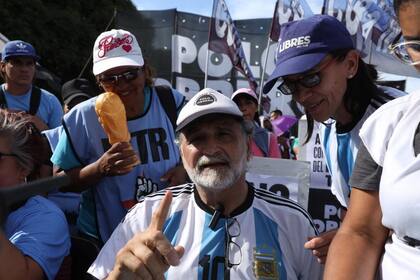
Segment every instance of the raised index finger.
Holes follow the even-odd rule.
[[[162,230],[164,224],[168,214],[172,199],[172,194],[170,191],[166,191],[164,198],[161,201],[158,207],[154,212],[152,216],[151,222],[149,228],[154,229],[160,231]]]

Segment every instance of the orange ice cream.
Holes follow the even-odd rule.
[[[95,110],[98,116],[99,121],[104,129],[108,137],[109,141],[111,145],[118,142],[129,142],[131,138],[128,129],[126,117],[126,113],[124,105],[118,95],[112,92],[106,92],[99,95],[96,101]]]

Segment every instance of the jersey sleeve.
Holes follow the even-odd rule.
[[[101,250],[95,261],[93,263],[88,270],[88,273],[99,279],[105,279],[112,270],[114,266],[117,254],[120,249],[124,247],[127,242],[133,238],[136,233],[144,231],[148,226],[149,222],[147,217],[151,217],[152,207],[145,206],[145,202],[140,202],[130,210],[122,222],[119,224]]]
[[[365,190],[372,191],[379,191],[380,180],[382,172],[382,167],[380,166],[373,160],[365,146],[364,147],[363,142],[359,148],[354,168],[349,182],[350,186]]]
[[[62,129],[62,127],[60,126],[55,128],[42,131],[41,133],[47,138],[51,151],[54,151],[58,143],[59,137],[61,133]]]
[[[60,167],[61,169],[66,170],[67,170],[81,166],[82,166],[82,164],[78,159],[74,152],[73,148],[72,148],[67,135],[64,130],[63,130],[60,135],[58,142],[53,152],[53,154],[51,158],[51,162],[55,165]]]
[[[80,166],[84,166],[90,163],[89,161],[91,153],[91,140],[88,133],[95,134],[98,128],[94,125],[98,123],[95,111],[92,107],[96,103],[94,98],[81,103],[77,105],[63,117],[63,133],[61,133],[59,142],[58,142],[56,150],[53,155],[54,160],[53,163],[64,169],[64,166],[59,165],[69,160],[72,164],[76,163]],[[67,156],[71,159],[66,159]]]
[[[23,219],[23,222],[15,232],[9,239],[11,243],[15,245],[23,254],[32,258],[43,270],[48,279],[54,279],[58,271],[65,256],[69,254],[70,242],[67,223],[64,216],[57,207],[56,209],[50,207],[46,209],[41,208],[35,211],[27,219]]]
[[[294,248],[294,252],[298,252],[298,258],[295,269],[300,272],[297,274],[298,279],[317,280],[322,280],[324,266],[319,263],[316,258],[312,253],[312,251],[304,248],[304,244],[308,239],[310,237],[318,236],[318,232],[313,223],[311,218],[305,210],[306,215],[304,218],[301,214],[299,217],[299,222],[296,221],[296,227],[301,229],[292,232],[291,243]]]

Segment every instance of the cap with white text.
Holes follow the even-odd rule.
[[[277,53],[276,67],[263,88],[263,93],[268,93],[274,85],[279,77],[296,74],[303,73],[311,69],[321,62],[327,54],[335,50],[346,49],[353,49],[354,45],[350,34],[344,25],[334,17],[327,15],[315,15],[308,18],[285,23],[280,28],[281,32],[278,44]]]
[[[10,41],[5,44],[1,52],[1,61],[6,61],[8,58],[18,56],[22,56],[31,57],[36,60],[39,60],[39,56],[37,55],[34,47],[29,43],[19,40],[13,40],[15,41]]]
[[[176,123],[177,125],[176,131],[178,132],[184,128],[189,124],[198,118],[207,115],[217,113],[231,115],[237,117],[243,117],[243,115],[236,104],[228,97],[210,88],[205,88],[197,93],[182,109],[180,112]]]

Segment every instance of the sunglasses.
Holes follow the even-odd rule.
[[[391,54],[392,54],[398,59],[402,62],[409,65],[416,65],[420,64],[420,41],[418,40],[409,40],[411,41],[407,41],[400,43],[394,44],[389,46],[389,50]]]
[[[232,240],[240,236],[241,231],[239,222],[234,218],[232,219],[227,219],[225,225],[226,240],[225,251],[225,267],[227,271],[231,268],[240,264],[242,259],[242,254],[241,247],[237,243]],[[234,254],[233,252],[238,252]]]
[[[330,59],[330,61],[322,66],[323,67],[319,68],[317,72],[312,73],[308,74],[297,80],[292,81],[283,79],[281,83],[277,88],[282,94],[287,95],[292,95],[296,93],[298,88],[298,84],[306,88],[312,88],[320,84],[321,82],[320,72],[326,68],[327,68],[334,59]]]
[[[125,82],[128,82],[133,80],[137,78],[141,70],[141,68],[136,68],[127,71],[123,73],[116,75],[103,75],[103,76],[99,78],[99,82],[104,85],[107,86],[114,86],[119,84],[120,80],[125,80]]]
[[[8,156],[19,157],[15,154],[9,153],[6,153],[0,152],[0,161],[3,157]]]

